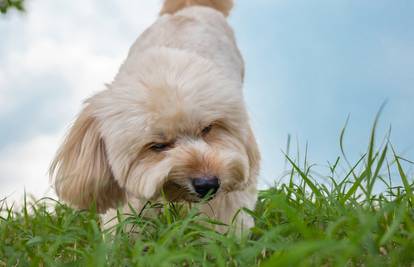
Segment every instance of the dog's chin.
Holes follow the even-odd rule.
[[[219,192],[215,193],[216,194],[209,195],[204,198],[200,198],[197,194],[191,187],[191,185],[187,185],[179,182],[169,181],[164,184],[162,196],[167,200],[173,202],[185,202],[196,203],[205,201],[209,201],[216,197]]]

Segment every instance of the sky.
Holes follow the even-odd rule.
[[[414,16],[414,2],[410,0],[373,0],[369,1],[351,0],[254,0],[236,0],[236,6],[228,20],[236,32],[238,43],[246,62],[245,98],[263,158],[260,179],[260,187],[271,185],[283,175],[285,166],[284,152],[289,134],[292,141],[291,147],[304,153],[307,144],[308,158],[323,168],[340,155],[339,136],[348,116],[349,120],[344,143],[349,158],[355,160],[366,151],[372,123],[382,103],[387,102],[379,124],[379,137],[384,137],[388,128],[392,127],[391,141],[403,156],[414,159]],[[155,20],[160,7],[160,1],[94,0],[87,1],[77,0],[65,1],[44,0],[28,2],[26,14],[14,12],[0,16],[0,198],[19,199],[25,191],[38,197],[53,194],[47,175],[48,167],[66,131],[80,109],[82,100],[103,89],[105,83],[111,82],[131,45],[141,32]]]

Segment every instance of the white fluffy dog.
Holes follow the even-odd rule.
[[[149,200],[156,200],[164,196],[171,201],[197,202],[209,195],[209,202],[201,206],[201,212],[229,224],[240,208],[254,209],[257,195],[256,188],[260,157],[255,138],[250,127],[242,92],[244,69],[243,60],[236,44],[233,32],[225,19],[233,5],[232,0],[166,0],[157,21],[142,34],[133,45],[113,82],[103,91],[89,98],[58,152],[50,170],[58,196],[76,208],[86,208],[95,201],[99,211],[104,212],[129,203],[139,209]],[[245,229],[253,226],[253,219],[242,211],[236,218],[237,225]]]

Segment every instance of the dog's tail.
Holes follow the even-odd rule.
[[[165,14],[172,14],[186,7],[199,5],[200,6],[207,6],[215,9],[221,12],[224,16],[228,16],[231,9],[232,9],[233,5],[233,0],[165,0],[160,15]]]

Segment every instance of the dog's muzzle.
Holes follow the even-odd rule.
[[[192,178],[192,184],[196,193],[198,194],[198,197],[203,198],[207,196],[207,195],[212,196],[217,192],[220,186],[219,180],[216,176],[211,177],[207,176],[207,177]]]

